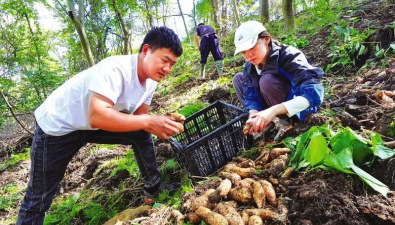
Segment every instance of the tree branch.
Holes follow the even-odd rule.
[[[0,91],[1,96],[2,96],[6,103],[7,107],[14,118],[21,127],[30,134],[33,135],[33,133],[25,127],[25,125],[20,121],[19,120],[15,114],[12,109],[12,107],[9,103],[7,99],[3,93],[4,92]]]

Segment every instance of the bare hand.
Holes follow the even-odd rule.
[[[271,110],[271,108],[264,110],[252,115],[246,122],[246,124],[250,125],[249,134],[255,133],[259,133],[263,131],[266,126],[275,118],[276,114],[276,113]]]
[[[167,140],[172,136],[179,133],[184,131],[184,128],[182,124],[178,122],[174,121],[174,119],[166,116],[149,116],[148,127],[147,125],[146,131],[155,135],[164,140]]]

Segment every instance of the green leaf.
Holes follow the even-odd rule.
[[[314,166],[323,161],[326,155],[329,151],[326,141],[323,135],[318,131],[312,134],[310,143],[306,149],[305,154],[305,159]]]
[[[380,193],[385,197],[387,197],[388,192],[390,191],[388,187],[384,184],[369,174],[365,172],[365,171],[354,165],[352,165],[351,168],[357,175],[371,187],[376,191]]]
[[[337,170],[337,171],[349,174],[354,174],[351,170],[344,168],[341,166],[341,162],[340,161],[337,157],[333,152],[329,152],[326,156],[324,160],[324,165],[328,166],[330,168]]]
[[[318,129],[323,135],[324,133],[326,137],[329,138],[335,135],[336,133],[331,130],[333,129],[330,129],[329,124],[330,123],[325,123],[325,124],[319,127]]]
[[[351,149],[350,148],[346,148],[336,154],[336,157],[340,166],[344,169],[348,169],[351,168],[352,165],[354,165],[354,163],[352,159],[352,154],[353,154]]]
[[[383,147],[383,142],[380,134],[373,132],[370,133],[373,149],[374,156],[375,155],[382,159],[387,159],[395,155],[395,150],[393,150],[384,146]]]
[[[299,167],[298,165],[300,161],[302,161],[304,156],[304,152],[309,142],[310,138],[310,137],[314,132],[318,131],[318,128],[314,126],[300,136],[300,140],[297,145],[296,150],[296,151],[293,155],[290,161],[291,166],[295,167],[296,169],[296,171]]]
[[[362,55],[365,51],[366,47],[363,45],[362,44],[359,50],[358,55]]]
[[[165,204],[161,203],[154,203],[154,206],[153,204],[152,209],[156,209]]]
[[[372,156],[373,150],[369,148],[366,142],[363,138],[348,127],[347,126],[344,130],[340,131],[330,139],[330,144],[335,154],[350,146],[352,148],[353,156],[353,160],[356,165],[361,165],[367,162],[368,156]]]

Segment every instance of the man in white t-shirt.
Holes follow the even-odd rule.
[[[17,224],[43,224],[45,213],[50,207],[58,186],[64,176],[68,164],[77,151],[88,142],[93,143],[121,144],[132,145],[138,165],[144,181],[144,192],[147,200],[155,196],[163,189],[177,189],[181,184],[166,184],[161,181],[157,163],[151,133],[165,140],[183,130],[183,125],[166,116],[148,115],[149,108],[157,83],[163,79],[170,71],[183,51],[179,38],[170,28],[160,27],[151,30],[145,37],[138,55],[129,55],[113,56],[103,60],[96,65],[77,74],[54,91],[35,112],[35,116],[37,123],[31,150],[31,168],[27,191],[20,208]]]

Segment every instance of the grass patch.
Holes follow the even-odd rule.
[[[196,102],[187,105],[181,108],[178,112],[186,117],[188,117],[204,108],[209,104],[200,102]]]
[[[30,148],[25,148],[25,152],[20,153],[16,154],[12,154],[10,158],[7,162],[3,163],[0,163],[0,171],[2,171],[20,162],[20,161],[27,160],[30,158]]]

